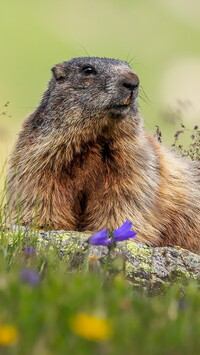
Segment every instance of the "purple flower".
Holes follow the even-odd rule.
[[[36,286],[40,281],[40,277],[37,271],[30,269],[23,269],[22,271],[21,269],[20,277],[23,282],[31,284],[32,286]]]
[[[30,256],[30,257],[34,255],[35,255],[35,250],[32,246],[28,246],[24,248],[24,253],[26,256]]]
[[[111,247],[111,246],[115,246],[116,242],[118,242],[129,239],[130,238],[135,238],[136,236],[136,232],[131,230],[132,226],[132,223],[128,221],[127,220],[124,224],[117,229],[110,235],[108,231],[105,229],[99,232],[95,233],[89,238],[88,242],[94,245],[101,245]]]

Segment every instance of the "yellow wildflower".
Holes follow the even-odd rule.
[[[16,328],[14,326],[10,325],[0,325],[0,345],[12,345],[17,342],[18,338],[18,332]]]
[[[88,259],[88,264],[90,272],[91,271],[98,271],[100,268],[100,257],[99,257],[95,255],[91,255]]]
[[[90,261],[88,262],[92,262],[91,263],[95,261],[101,259],[95,255],[91,255],[88,260]]]
[[[86,313],[78,313],[73,319],[71,323],[71,329],[76,335],[80,336],[89,340],[98,341],[102,340],[107,339],[110,337],[111,333],[111,328],[110,324],[108,320],[104,318],[100,318],[95,316],[92,316]]]

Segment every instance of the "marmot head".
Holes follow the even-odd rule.
[[[98,117],[109,116],[113,118],[122,118],[128,114],[136,114],[138,110],[137,102],[139,81],[138,76],[132,71],[127,63],[123,61],[113,59],[93,57],[84,57],[80,58],[75,58],[65,62],[55,65],[52,69],[53,74],[54,92],[53,97],[65,101],[65,107],[71,111],[76,108],[83,117]]]

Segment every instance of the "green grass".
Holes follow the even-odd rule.
[[[15,343],[7,329],[8,336],[7,345],[0,344],[0,355],[11,354],[27,355],[36,354],[47,355],[74,354],[135,354],[170,355],[197,354],[200,347],[199,331],[200,327],[200,293],[197,284],[192,283],[187,286],[183,294],[182,285],[170,287],[164,295],[149,297],[143,292],[134,289],[122,275],[112,278],[103,273],[89,272],[88,265],[84,264],[82,270],[69,270],[69,257],[65,255],[60,256],[59,247],[37,244],[34,236],[29,240],[18,232],[8,234],[2,231],[0,242],[0,343],[2,343],[2,337],[1,330],[7,325],[11,325],[17,332]],[[94,331],[96,326],[92,319],[88,318],[87,323],[86,335],[82,335],[72,325],[74,319],[82,313],[99,319],[103,318],[110,330],[106,336],[100,336],[100,339],[92,340],[91,331]],[[40,281],[36,285],[23,281],[21,275],[22,270],[27,269],[36,270],[40,277]],[[36,253],[32,256],[25,255],[24,248],[29,245],[34,246]],[[86,325],[79,324],[85,331]]]

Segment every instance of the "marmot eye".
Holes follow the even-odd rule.
[[[91,74],[95,75],[96,73],[96,71],[93,67],[89,66],[85,66],[80,70],[86,75],[91,75]]]

